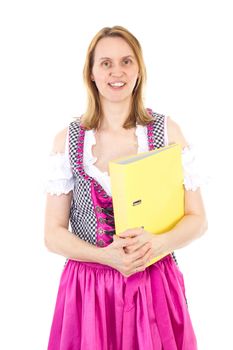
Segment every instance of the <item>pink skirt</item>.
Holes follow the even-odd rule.
[[[142,272],[138,272],[127,278],[115,269],[108,266],[96,263],[91,263],[69,260],[65,266],[61,277],[49,339],[48,350],[187,350],[197,350],[197,344],[186,302],[184,282],[182,274],[172,257],[168,255]]]

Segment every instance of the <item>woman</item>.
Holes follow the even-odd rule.
[[[206,217],[200,191],[200,181],[190,171],[187,164],[192,158],[192,152],[179,127],[172,119],[144,107],[142,96],[146,73],[139,41],[124,27],[117,26],[100,30],[93,39],[88,49],[84,71],[84,79],[88,94],[87,110],[82,116],[56,135],[50,159],[52,172],[47,185],[47,200],[45,220],[45,243],[48,249],[67,258],[61,278],[48,346],[48,350],[76,350],[80,349],[123,350],[135,349],[159,350],[197,350],[197,345],[186,302],[183,276],[176,263],[174,255],[170,254],[151,266],[146,267],[149,260],[163,252],[176,250],[183,247],[202,235],[207,229]],[[173,229],[160,235],[155,235],[141,228],[132,228],[124,232],[119,236],[114,235],[114,221],[108,164],[111,160],[161,147],[173,143],[180,143],[183,148],[182,157],[184,170],[185,202],[185,215]]]

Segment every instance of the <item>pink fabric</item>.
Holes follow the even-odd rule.
[[[96,229],[96,242],[99,247],[101,241],[101,246],[105,246],[109,245],[112,241],[112,236],[106,234],[106,231],[110,229],[108,224],[104,222],[100,222],[101,219],[105,219],[104,220],[108,218],[106,214],[103,212],[97,212],[95,208],[99,208],[108,207],[108,205],[112,205],[112,200],[107,198],[104,198],[95,190],[94,185],[94,180],[91,185],[91,194],[93,203],[95,210],[97,226]],[[113,222],[115,221],[112,218]]]
[[[114,269],[105,265],[68,260],[61,277],[49,341],[48,350],[156,350],[197,350],[196,340],[186,303],[183,276],[172,257],[168,255],[153,265],[149,266],[145,271],[137,273],[127,278]]]

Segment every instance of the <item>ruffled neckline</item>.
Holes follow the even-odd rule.
[[[107,171],[103,172],[97,167],[93,164],[97,161],[97,157],[94,157],[92,151],[92,146],[96,144],[96,141],[94,129],[90,129],[92,130],[86,130],[85,132],[84,147],[84,167],[88,168],[92,166],[97,169],[98,172],[109,178],[110,177]],[[147,127],[142,125],[136,124],[135,134],[137,138],[138,142],[138,147],[137,154],[148,151],[148,146],[147,131]]]

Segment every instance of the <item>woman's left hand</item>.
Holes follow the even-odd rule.
[[[125,252],[129,254],[134,252],[135,251],[143,245],[148,242],[151,244],[152,251],[151,255],[151,259],[164,253],[166,249],[165,245],[164,234],[154,234],[148,231],[147,231],[140,227],[141,228],[135,228],[129,229],[119,234],[119,237],[124,238],[130,237],[132,238],[137,236],[140,242],[129,247],[125,248]]]

